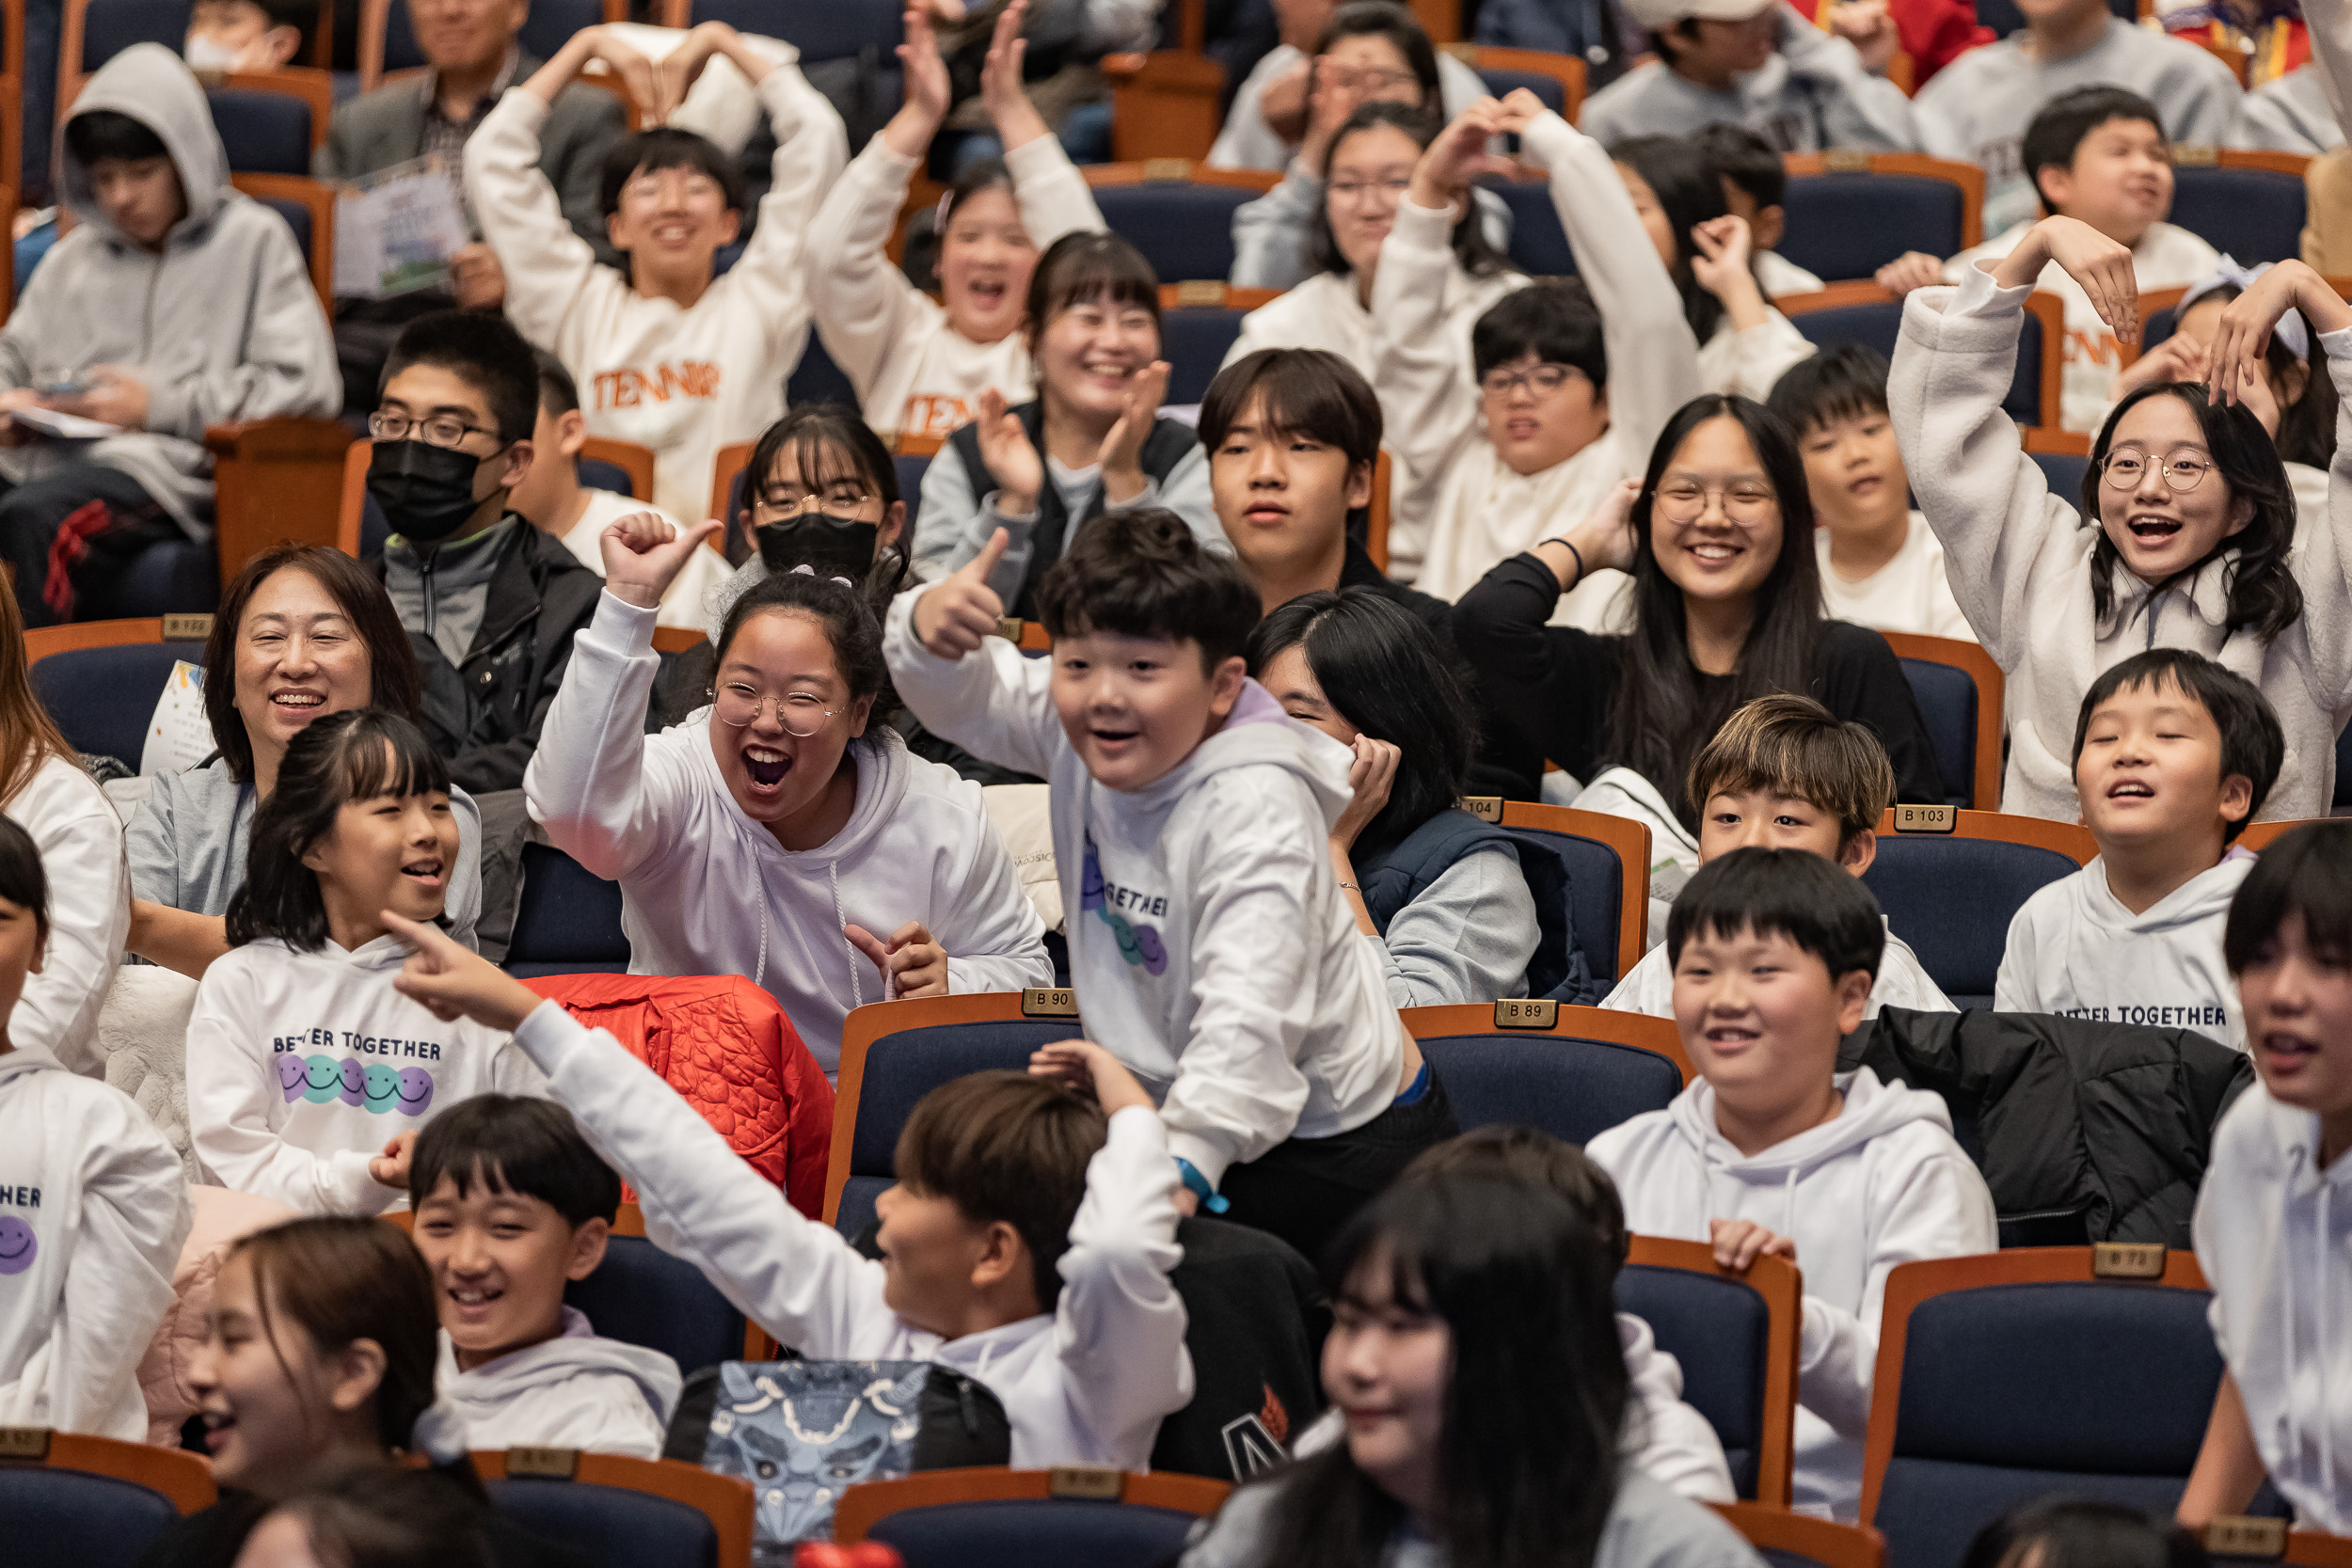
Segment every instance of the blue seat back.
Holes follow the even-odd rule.
[[[1172,405],[1199,404],[1239,334],[1245,311],[1226,307],[1187,307],[1165,311],[1161,328],[1161,356],[1172,370],[1164,402]]]
[[[643,1236],[612,1236],[602,1263],[587,1277],[566,1284],[564,1302],[585,1314],[599,1336],[667,1354],[685,1374],[743,1355],[745,1319],[692,1264],[664,1252]]]
[[[1601,841],[1549,829],[1514,826],[1504,828],[1518,847],[1521,870],[1536,898],[1544,928],[1530,970],[1531,994],[1545,995],[1566,967],[1565,948],[1571,943],[1582,956],[1592,976],[1605,990],[1616,982],[1625,872],[1613,848]],[[1556,955],[1546,950],[1556,942],[1564,949]],[[1533,987],[1538,979],[1550,982],[1538,990]]]
[[[532,0],[517,40],[522,52],[542,61],[551,58],[575,33],[605,21],[600,0]],[[416,40],[405,0],[394,0],[387,15],[383,67],[388,71],[421,67],[427,63]]]
[[[1882,267],[1911,249],[1947,257],[1963,250],[1964,202],[1960,186],[1929,176],[1836,171],[1790,178],[1787,185],[1785,235],[1777,249],[1784,258],[1827,281],[1868,279]]]
[[[1151,263],[1160,281],[1223,280],[1232,275],[1235,256],[1232,234],[1234,211],[1262,194],[1241,185],[1146,181],[1138,183],[1098,187],[1092,191],[1107,229],[1133,243]]]
[[[189,0],[89,0],[84,18],[80,68],[85,73],[93,72],[117,55],[137,42],[157,42],[177,55],[183,47],[192,8]]]
[[[1972,807],[1978,714],[1977,687],[1966,672],[1951,666],[1905,657],[1899,660],[1921,714],[1935,754],[1947,802],[1957,807]]]
[[[564,852],[545,845],[526,843],[521,849],[521,882],[514,928],[505,961],[508,972],[519,977],[562,974],[627,972],[631,950],[621,925],[622,895],[618,884],[596,877]]]
[[[524,1530],[545,1542],[579,1554],[593,1568],[722,1568],[716,1528],[701,1511],[675,1499],[618,1488],[551,1478],[508,1477],[486,1483],[493,1506]]]
[[[913,1028],[880,1037],[867,1049],[855,1113],[849,1173],[834,1224],[843,1236],[857,1237],[874,1219],[874,1198],[894,1181],[896,1144],[915,1104],[933,1088],[971,1073],[994,1069],[1025,1070],[1031,1053],[1044,1044],[1079,1037],[1082,1031],[1076,1021],[1015,1019]]]
[[[853,57],[869,49],[894,72],[898,70],[895,51],[903,39],[903,9],[879,0],[693,0],[691,21],[723,21],[742,31],[781,39],[797,46],[803,62]]]
[[[1553,113],[1565,115],[1566,108],[1565,89],[1559,79],[1549,73],[1499,68],[1476,67],[1476,73],[1485,84],[1488,94],[1499,100],[1522,87],[1532,92]]]
[[[2336,747],[2337,768],[2331,807],[2352,806],[2352,727],[2338,736]]]
[[[1575,277],[1577,269],[1548,183],[1542,181],[1520,182],[1495,177],[1481,179],[1480,184],[1501,198],[1511,213],[1513,221],[1508,254],[1512,265],[1531,277]]]
[[[2266,169],[2184,166],[2175,168],[2173,203],[2168,221],[2196,233],[2246,266],[2297,258],[2307,213],[2307,191],[2301,176]]]
[[[266,196],[255,198],[262,204],[277,214],[286,224],[305,262],[306,271],[312,258],[314,234],[311,211],[305,203],[288,198]]]
[[[48,1466],[0,1465],[0,1518],[7,1519],[8,1562],[29,1568],[133,1568],[181,1519],[169,1498],[147,1487],[117,1478]]]
[[[819,402],[842,403],[854,410],[861,406],[853,384],[826,350],[819,335],[811,330],[802,358],[787,380],[787,402],[789,406]]]
[[[919,515],[922,483],[930,460],[930,454],[902,454],[895,455],[894,462],[902,499],[907,507],[905,537],[911,539]]]
[[[1424,1057],[1444,1086],[1457,1123],[1465,1130],[1491,1124],[1530,1124],[1578,1146],[1639,1114],[1666,1107],[1683,1087],[1678,1069],[1664,1056],[1630,1045],[1565,1036],[1495,1033],[1434,1037],[1418,1041]]]
[[[2175,1288],[2084,1281],[2001,1285],[1933,1295],[1912,1311],[1906,1335],[1894,1445],[1872,1523],[1886,1535],[1889,1560],[1905,1568],[1957,1568],[1975,1533],[2009,1508],[2048,1494],[2102,1497],[2169,1515],[2195,1464],[2223,1369],[2206,1316],[2209,1293]]]
[[[2028,455],[2042,470],[2052,494],[2079,512],[2083,481],[2089,468],[2090,459],[2087,455],[2064,453],[2037,452]]]
[[[310,103],[294,95],[256,90],[215,88],[207,90],[208,103],[232,173],[265,173],[307,177],[310,174],[311,118]]]
[[[1931,977],[1957,1007],[1989,1006],[2010,920],[2026,899],[2042,887],[2079,869],[2071,858],[2055,850],[1999,841],[1930,835],[1887,835],[1879,838],[1876,858],[1863,879],[1879,902],[1894,933],[1913,947]]]
[[[1851,342],[1867,345],[1892,359],[1899,333],[1903,302],[1895,300],[1837,307],[1796,314],[1789,318],[1802,336],[1821,348]],[[2017,368],[2002,408],[2019,425],[2043,424],[2040,372],[2043,336],[2040,319],[2029,311],[2024,315],[2019,342]]]
[[[1651,1329],[1659,1349],[1675,1356],[1682,1369],[1684,1401],[1707,1418],[1723,1445],[1738,1497],[1756,1499],[1766,1414],[1766,1376],[1770,1339],[1770,1312],[1762,1294],[1738,1278],[1668,1267],[1629,1264],[1619,1274],[1615,1292],[1617,1309],[1642,1318]]]
[[[1084,1564],[1088,1568],[1153,1568],[1180,1556],[1196,1518],[1180,1511],[1140,1505],[1073,1499],[1008,1499],[946,1504],[886,1514],[868,1530],[868,1538],[898,1549],[907,1568],[1036,1568],[1040,1564]]]
[[[633,483],[628,471],[619,465],[599,459],[580,458],[577,465],[579,482],[584,486],[635,498]]]
[[[34,692],[75,750],[86,754],[114,756],[136,770],[144,746],[147,727],[177,661],[201,662],[204,644],[192,641],[88,648],[56,654],[30,666]]]
[[[199,542],[181,538],[158,542],[138,553],[114,582],[87,595],[85,607],[91,619],[149,617],[177,612],[210,613],[216,608],[220,586],[216,546],[214,540]]]

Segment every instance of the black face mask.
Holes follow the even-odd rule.
[[[873,568],[880,525],[819,514],[755,527],[755,531],[761,559],[771,572],[782,573],[805,564],[816,576],[845,578],[853,584],[863,582]]]
[[[390,531],[412,543],[436,545],[462,528],[483,503],[472,492],[481,459],[461,451],[415,440],[375,442],[367,477],[367,492],[384,513]]]

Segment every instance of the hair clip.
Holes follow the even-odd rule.
[[[815,576],[813,567],[804,562],[789,568],[792,575]],[[855,584],[849,578],[834,575],[828,580],[848,588],[854,588]]]

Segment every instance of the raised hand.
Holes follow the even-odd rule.
[[[444,1022],[466,1017],[487,1027],[512,1033],[542,1000],[534,992],[434,926],[409,920],[388,910],[381,916],[385,928],[411,949],[411,955],[393,982],[396,990],[420,1004]]]
[[[1003,600],[988,582],[1010,543],[1006,530],[998,528],[976,559],[923,593],[913,609],[912,625],[915,636],[933,656],[952,662],[979,650],[987,637],[994,632],[1005,612]]]
[[[2265,359],[2271,336],[2289,308],[2299,309],[2313,333],[2329,333],[2352,325],[2352,311],[2320,275],[2299,260],[2272,265],[2225,309],[2209,355],[2211,394],[2216,402],[2244,401],[2254,407],[2256,384],[2267,385]],[[2326,374],[2314,356],[2312,374]]]
[[[1429,209],[1446,209],[1466,198],[1469,184],[1479,175],[1508,168],[1508,161],[1492,157],[1486,150],[1489,139],[1502,133],[1502,105],[1489,97],[1472,103],[1433,140],[1415,167],[1406,196],[1417,206]]]
[[[997,19],[980,74],[981,102],[1008,152],[1049,133],[1023,88],[1023,70],[1027,41],[1020,35],[1027,12],[1027,0],[1012,0]]]
[[[1902,295],[1919,288],[1940,285],[1945,279],[1943,260],[1929,253],[1910,251],[1877,270],[1875,279],[1880,286],[1898,295]]]
[[[1088,1039],[1049,1043],[1033,1053],[1028,1069],[1032,1075],[1054,1078],[1082,1097],[1095,1101],[1108,1117],[1123,1109],[1152,1106],[1150,1097],[1129,1070],[1107,1049]]]
[[[905,40],[896,50],[902,68],[903,87],[902,105],[882,132],[887,146],[903,158],[922,157],[951,106],[952,91],[948,71],[939,49],[930,11],[922,6],[909,6],[903,16]]]
[[[1261,111],[1273,133],[1285,142],[1309,139],[1312,133],[1310,116],[1311,85],[1314,74],[1314,60],[1306,57],[1293,63],[1268,82],[1260,99]],[[1319,174],[1322,166],[1319,150],[1311,155],[1309,148],[1302,144],[1300,156]]]
[[[641,609],[658,609],[666,591],[704,541],[723,530],[722,522],[709,519],[682,531],[650,511],[626,515],[607,527],[598,537],[608,590],[620,599]]]
[[[2080,220],[2057,215],[2038,222],[2011,252],[1989,268],[2001,287],[2031,286],[2048,263],[2055,262],[2079,284],[2099,316],[2121,342],[2133,342],[2138,338],[2137,287],[2131,250]]]
[[[1899,34],[1884,0],[1849,0],[1833,10],[1829,30],[1853,43],[1866,68],[1874,74],[1883,74],[1899,46]]]
[[[1121,414],[1105,436],[1097,452],[1106,499],[1113,505],[1126,505],[1141,495],[1148,482],[1141,467],[1141,451],[1156,422],[1172,368],[1166,361],[1155,361],[1135,374]]]
[[[564,54],[577,48],[581,52],[564,80],[567,82],[588,60],[600,60],[619,76],[649,126],[665,122],[671,105],[664,101],[663,73],[647,57],[601,24],[581,30],[565,47]],[[678,48],[683,52],[691,43],[691,34]],[[549,67],[562,63],[562,54]],[[535,87],[540,79],[535,76],[532,85]]]
[[[1323,174],[1331,142],[1340,127],[1362,102],[1361,89],[1340,85],[1337,71],[1326,69],[1320,59],[1309,59],[1292,68],[1298,77],[1301,104],[1297,118],[1304,127],[1298,158],[1319,177]],[[1275,124],[1269,110],[1269,125]]]
[[[1362,831],[1389,801],[1402,752],[1396,744],[1359,734],[1354,744],[1355,755],[1348,773],[1352,798],[1330,831],[1330,839],[1343,849],[1350,848]]]
[[[1530,89],[1523,87],[1515,89],[1501,100],[1496,120],[1499,131],[1509,134],[1521,134],[1544,114],[1550,112],[1541,100]]]
[[[1691,261],[1692,276],[1701,286],[1720,296],[1741,278],[1751,277],[1749,266],[1753,249],[1753,236],[1745,220],[1736,215],[1727,214],[1695,225],[1691,234],[1698,253]]]
[[[412,1129],[398,1132],[377,1155],[371,1157],[368,1167],[371,1178],[381,1185],[405,1192],[408,1188],[412,1153],[419,1133]]]
[[[2209,361],[2205,349],[2195,341],[2176,332],[2117,374],[2110,394],[2118,402],[2140,387],[2174,382],[2201,382],[2207,379]]]
[[[947,955],[920,922],[910,921],[898,929],[886,943],[854,923],[844,927],[846,938],[882,973],[886,983],[885,999],[946,995],[948,991]]]
[[[1000,392],[992,387],[981,394],[976,424],[984,467],[997,483],[998,511],[1006,516],[1024,516],[1035,512],[1044,481],[1043,466],[1033,443]]]
[[[1716,1218],[1709,1221],[1710,1242],[1717,1265],[1737,1272],[1745,1272],[1758,1257],[1769,1254],[1784,1257],[1794,1262],[1798,1256],[1793,1239],[1777,1234],[1752,1221]]]

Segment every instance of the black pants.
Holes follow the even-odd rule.
[[[1414,1104],[1391,1104],[1360,1128],[1325,1138],[1291,1138],[1250,1164],[1228,1167],[1218,1187],[1231,1205],[1223,1218],[1274,1233],[1317,1263],[1327,1243],[1360,1208],[1379,1193],[1423,1149],[1455,1135],[1459,1131],[1442,1084],[1432,1071],[1429,1090]]]
[[[94,463],[76,462],[0,492],[0,556],[11,570],[15,598],[28,628],[111,616],[114,592],[132,561],[151,546],[185,537],[180,527],[134,478],[119,470]]]

